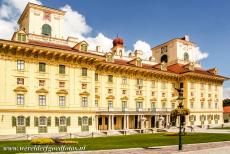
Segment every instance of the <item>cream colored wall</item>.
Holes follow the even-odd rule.
[[[64,34],[63,32],[64,26],[63,28],[64,21],[64,17],[61,15],[56,14],[52,13],[51,14],[51,21],[45,20],[43,18],[43,11],[37,10],[39,9],[31,8],[30,7],[29,14],[29,18],[28,22],[22,23],[26,25],[23,27],[27,27],[29,24],[29,33],[34,34],[41,35],[42,29],[42,25],[45,24],[49,24],[51,26],[52,30],[51,36],[55,38],[61,38],[65,37],[62,35]]]

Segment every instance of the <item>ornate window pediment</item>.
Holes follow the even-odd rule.
[[[100,99],[100,96],[99,95],[95,95],[96,100],[97,99]]]
[[[116,98],[112,95],[110,95],[105,98],[107,99],[114,99]]]
[[[27,89],[25,87],[21,86],[17,87],[14,89],[14,92],[27,92]]]
[[[89,96],[91,94],[89,92],[85,91],[83,92],[82,92],[78,95],[83,96]]]
[[[36,89],[36,93],[48,93],[48,90],[44,89],[46,88],[42,88],[37,90]]]
[[[158,100],[154,97],[149,100],[152,102],[154,102]]]
[[[60,89],[62,90],[59,90],[55,93],[59,95],[60,94],[67,95],[68,93],[68,91],[64,89]]]
[[[144,99],[145,98],[140,96],[134,99],[137,101],[143,101]]]
[[[128,97],[126,96],[122,97],[121,96],[121,100],[128,100]]]

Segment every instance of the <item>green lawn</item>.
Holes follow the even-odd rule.
[[[230,129],[230,127],[222,127],[224,128],[220,127],[215,127],[210,129]]]
[[[86,146],[86,150],[110,149],[114,149],[144,147],[152,147],[156,146],[173,145],[178,144],[178,136],[167,136],[162,133],[160,134],[142,134],[122,136],[111,136],[105,137],[89,138],[85,138],[73,139],[71,140],[76,140],[80,143],[79,144],[75,146]],[[183,141],[183,143],[187,144],[196,143],[208,142],[225,141],[230,141],[230,134],[219,134],[197,133],[193,133],[182,137]],[[10,152],[2,151],[3,149],[2,147],[10,146],[13,147],[23,146],[24,147],[32,146],[29,141],[0,141],[0,153],[13,153],[15,152]],[[49,147],[59,147],[62,145],[53,145]],[[67,146],[72,146],[70,145],[64,145]]]

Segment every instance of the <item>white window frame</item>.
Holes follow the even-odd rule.
[[[24,94],[17,94],[17,105],[24,105],[25,101],[25,97]]]
[[[23,60],[17,60],[17,70],[21,70],[19,71],[25,70],[25,61]]]
[[[66,96],[59,96],[59,106],[63,107],[64,106],[66,105]]]
[[[39,95],[39,106],[46,106],[46,95]]]

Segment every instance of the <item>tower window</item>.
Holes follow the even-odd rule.
[[[189,55],[186,51],[184,54],[184,61],[189,61]]]
[[[161,58],[161,62],[163,62],[167,63],[168,61],[168,56],[167,55],[163,55]]]
[[[44,24],[42,27],[42,34],[47,36],[51,36],[51,26],[47,24]]]

